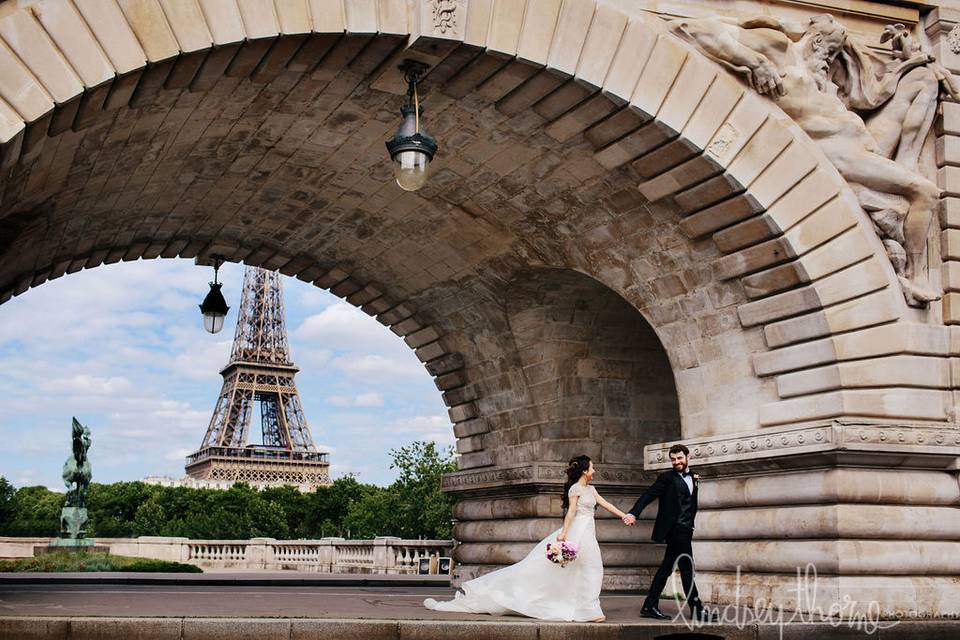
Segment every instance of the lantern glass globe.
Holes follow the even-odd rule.
[[[406,150],[397,154],[394,159],[394,171],[397,184],[406,191],[416,191],[423,187],[428,179],[430,159],[426,153],[418,150]]]
[[[211,334],[219,333],[222,329],[224,324],[225,315],[212,313],[205,313],[203,316],[204,329]]]

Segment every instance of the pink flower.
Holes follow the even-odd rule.
[[[568,563],[573,561],[577,557],[578,546],[574,543],[566,541],[547,543],[547,547],[546,551],[547,559],[563,567]]]

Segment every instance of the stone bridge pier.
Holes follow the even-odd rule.
[[[811,138],[772,100],[755,93],[738,74],[674,35],[652,0],[7,0],[0,7],[0,302],[81,269],[127,260],[182,257],[209,264],[210,255],[269,268],[331,290],[401,335],[437,382],[457,438],[460,469],[443,480],[456,497],[458,581],[517,560],[558,524],[565,460],[583,452],[595,459],[599,492],[625,507],[668,465],[667,448],[686,442],[703,482],[695,544],[701,593],[713,603],[769,601],[791,608],[864,610],[875,600],[882,613],[949,614],[960,600],[960,505],[957,393],[960,388],[960,144],[960,108],[942,103],[923,167],[944,192],[924,259],[931,281],[945,291],[942,301],[908,307],[885,247],[853,191]],[[431,65],[421,87],[424,126],[441,144],[428,185],[414,194],[397,188],[383,144],[398,126],[403,81],[396,67],[406,57]],[[836,14],[860,37],[878,42],[884,23],[900,22],[921,35],[947,69],[960,70],[960,12],[943,4],[924,11],[867,1],[855,15],[838,0]],[[606,517],[598,523],[608,587],[644,587],[663,550],[649,542],[649,520],[629,529]],[[735,8],[801,18],[796,2],[743,2]],[[673,3],[694,16],[734,11],[729,2]],[[797,597],[797,572],[816,569],[808,578],[807,597]]]

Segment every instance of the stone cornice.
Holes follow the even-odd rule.
[[[565,480],[565,463],[531,463],[462,471],[444,475],[442,481],[442,490],[455,493],[507,488],[518,488],[529,485],[542,485],[561,486]],[[638,461],[636,465],[614,464],[598,464],[593,482],[599,486],[616,487],[635,487],[649,484],[656,474],[644,470]]]
[[[811,425],[713,436],[682,441],[691,452],[691,466],[720,465],[754,460],[800,456],[806,454],[837,452],[872,454],[885,454],[905,458],[937,456],[947,462],[960,456],[960,428],[954,425],[902,424],[885,424],[839,421],[831,421]],[[644,450],[645,468],[652,470],[670,469],[668,450],[675,442],[647,445]]]
[[[901,467],[956,468],[960,453],[960,428],[950,425],[869,423],[841,421],[830,421],[816,424],[714,436],[681,441],[691,450],[691,466],[716,468],[753,467],[760,460],[767,466],[815,466],[848,462],[871,465],[894,464]],[[457,471],[443,476],[442,489],[448,493],[525,492],[540,486],[561,486],[565,478],[563,463],[536,463]],[[644,465],[598,464],[594,483],[601,487],[617,489],[649,485],[660,471],[670,468],[668,449],[674,442],[647,445],[644,449]]]

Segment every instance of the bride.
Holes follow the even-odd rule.
[[[442,602],[429,598],[424,601],[424,606],[433,610],[468,613],[517,614],[545,620],[586,622],[603,622],[605,618],[600,606],[599,598],[603,575],[603,565],[595,530],[594,513],[598,504],[622,519],[625,514],[600,496],[590,482],[596,472],[589,456],[582,455],[571,459],[566,470],[567,480],[564,488],[563,505],[565,512],[563,526],[536,544],[526,557],[515,564],[484,575],[464,583],[454,600]],[[577,559],[563,567],[550,561],[546,556],[546,544],[565,540],[578,544]]]

